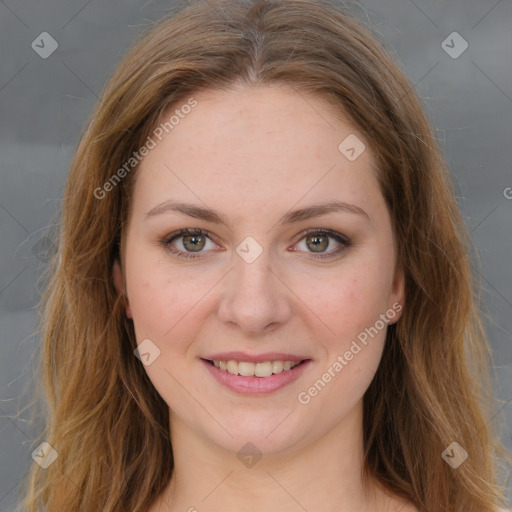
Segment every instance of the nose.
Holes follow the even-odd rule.
[[[232,328],[240,330],[246,336],[256,336],[265,334],[276,329],[287,322],[293,313],[293,307],[290,301],[291,293],[284,283],[282,278],[272,269],[268,251],[264,251],[252,264],[247,262],[236,254],[234,256],[233,268],[226,278],[218,312],[219,319]]]

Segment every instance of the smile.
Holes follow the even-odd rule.
[[[239,361],[232,359],[227,360],[213,359],[200,359],[206,369],[219,384],[238,394],[249,395],[265,395],[280,390],[300,377],[307,367],[312,363],[311,358],[299,361],[281,360],[272,360],[255,362]]]
[[[213,360],[212,363],[215,367],[234,375],[264,377],[269,377],[274,374],[278,374],[284,371],[288,371],[301,363],[302,362],[284,361],[280,360],[260,362],[255,363],[249,362],[230,360],[226,361],[220,360]]]

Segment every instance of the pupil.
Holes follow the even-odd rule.
[[[314,247],[319,248],[322,250],[326,249],[328,245],[327,237],[323,235],[319,236],[311,236],[309,237],[313,242]],[[321,241],[323,238],[323,245],[322,242]],[[320,251],[315,251],[318,252],[322,252]],[[322,245],[324,247],[320,247]]]
[[[203,236],[199,235],[188,235],[184,237],[184,244],[186,248],[187,247],[187,243],[190,243],[193,239],[191,248],[194,252],[194,248],[198,250],[202,249],[204,245],[204,241],[202,245],[201,244],[200,239]]]

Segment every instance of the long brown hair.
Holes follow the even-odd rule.
[[[26,511],[146,511],[168,484],[173,466],[167,405],[157,392],[133,352],[137,346],[131,321],[124,316],[124,298],[118,295],[112,281],[112,263],[122,255],[122,241],[137,165],[127,169],[120,180],[111,179],[144,143],[170,107],[185,104],[200,90],[285,83],[302,94],[314,94],[329,101],[333,109],[356,125],[365,136],[378,162],[378,179],[390,213],[398,248],[398,261],[406,277],[406,301],[401,321],[389,328],[381,364],[364,398],[364,456],[363,479],[373,478],[389,490],[412,501],[420,511],[491,512],[503,497],[497,474],[497,453],[504,453],[491,424],[494,407],[488,368],[491,353],[480,321],[478,301],[467,251],[467,234],[457,206],[448,171],[420,101],[402,71],[368,29],[341,8],[322,0],[279,0],[275,1],[199,0],[160,21],[129,52],[105,88],[77,148],[63,198],[58,249],[41,307],[42,350],[39,374],[47,403],[46,427],[39,440],[48,442],[59,455],[46,470],[34,463],[26,482]],[[455,441],[470,454],[456,470],[443,460],[442,452]]]

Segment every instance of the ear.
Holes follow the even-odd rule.
[[[126,308],[126,316],[129,318],[133,318],[131,308],[129,304],[128,298],[126,295],[125,287],[124,283],[124,279],[120,265],[118,260],[116,259],[113,265],[112,271],[113,277],[113,281],[116,289],[118,293],[125,296]]]
[[[402,268],[400,267],[396,269],[392,285],[392,292],[390,296],[388,307],[394,309],[398,316],[394,323],[395,323],[400,319],[403,309],[405,305],[405,276]]]

